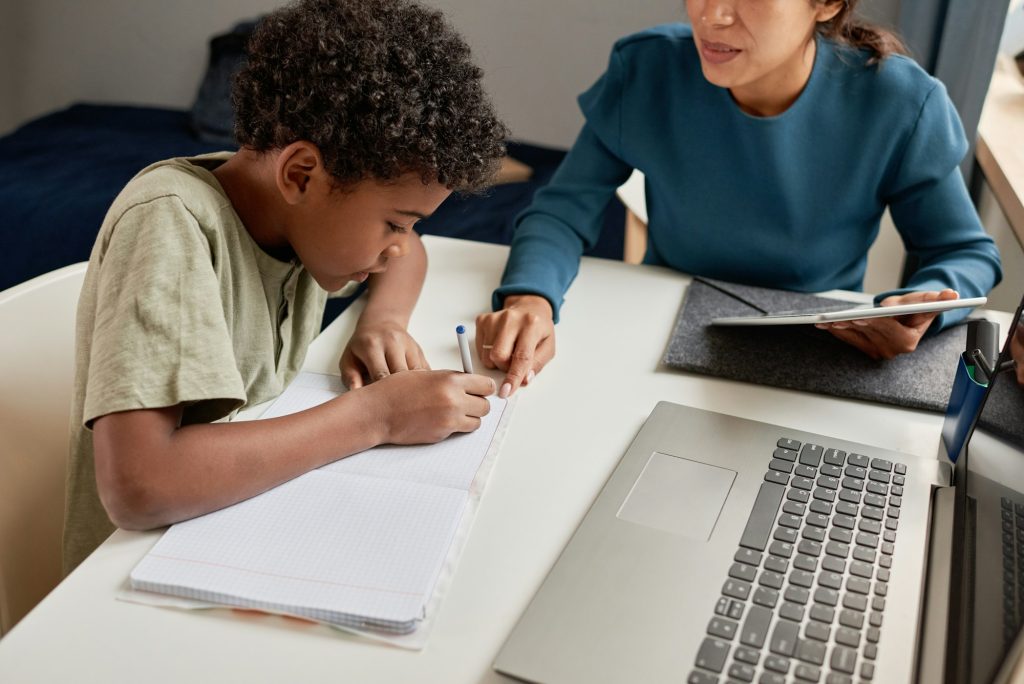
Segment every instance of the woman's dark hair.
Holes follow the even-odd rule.
[[[866,50],[869,54],[868,65],[877,64],[892,54],[907,54],[907,50],[900,38],[890,31],[857,19],[854,15],[859,0],[813,0],[819,4],[841,3],[842,7],[832,19],[818,25],[818,32],[823,36],[836,42],[853,48]]]
[[[247,63],[234,82],[235,135],[239,144],[262,152],[283,147],[300,139],[318,146],[326,168],[342,188],[368,178],[391,181],[408,172],[420,173],[425,182],[436,181],[454,190],[473,191],[488,185],[500,163],[507,132],[481,86],[482,71],[470,60],[470,49],[439,12],[407,0],[301,0],[267,15],[258,25],[249,43]]]

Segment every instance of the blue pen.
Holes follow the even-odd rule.
[[[464,325],[458,325],[456,328],[457,338],[462,360],[463,368],[465,373],[473,374],[474,370],[465,329]]]

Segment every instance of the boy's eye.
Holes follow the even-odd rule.
[[[407,233],[407,228],[389,221],[387,224],[391,231],[397,233]]]

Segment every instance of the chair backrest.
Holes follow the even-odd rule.
[[[74,374],[75,314],[87,264],[79,263],[48,273],[0,293],[0,636],[6,633],[60,581],[65,475],[69,438],[69,422]]]

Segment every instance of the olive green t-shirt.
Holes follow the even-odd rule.
[[[72,409],[63,548],[66,575],[115,529],[99,500],[95,476],[91,425],[95,419],[114,412],[184,405],[183,424],[215,421],[233,415],[240,407],[260,403],[278,395],[301,368],[309,343],[318,334],[327,295],[298,262],[283,262],[268,255],[253,241],[212,171],[231,156],[231,152],[171,160],[148,166],[127,184],[108,211],[90,257],[77,312],[75,388]]]

